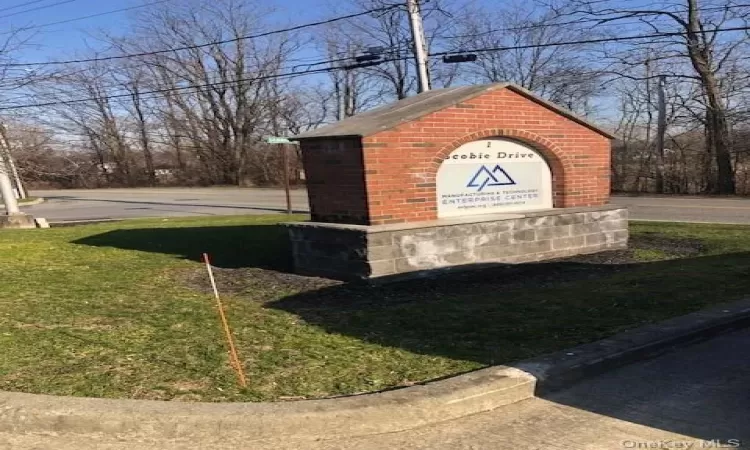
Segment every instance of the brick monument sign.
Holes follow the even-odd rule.
[[[610,134],[565,110],[509,83],[433,90],[294,137],[300,142],[311,210],[311,221],[288,224],[296,270],[301,273],[344,279],[362,279],[405,274],[415,275],[438,269],[467,268],[494,263],[528,262],[626,247],[628,237],[627,210],[607,205],[610,191]]]

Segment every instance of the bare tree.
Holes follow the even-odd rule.
[[[246,2],[222,0],[211,5],[187,4],[179,8],[160,9],[143,17],[134,40],[165,48],[179,46],[196,47],[173,53],[154,55],[143,60],[152,70],[156,85],[168,91],[168,110],[172,114],[165,123],[181,126],[183,132],[172,135],[185,135],[193,146],[200,149],[198,155],[203,165],[211,166],[212,182],[232,184],[243,184],[247,182],[248,152],[260,141],[270,122],[268,115],[269,107],[275,100],[269,97],[268,83],[282,71],[284,61],[296,48],[295,41],[285,36],[262,39],[242,39],[242,37],[263,30],[262,14]],[[201,46],[201,44],[228,38],[236,39],[234,43]],[[191,85],[195,89],[182,89]]]
[[[701,89],[706,136],[706,150],[713,161],[715,172],[708,190],[715,193],[728,194],[735,193],[736,189],[731,153],[732,145],[724,79],[742,63],[738,55],[748,44],[746,33],[721,31],[721,29],[747,25],[748,5],[737,5],[729,0],[664,0],[651,3],[648,7],[630,6],[626,3],[609,0],[565,0],[551,5],[561,17],[578,19],[580,25],[590,29],[597,26],[612,25],[628,21],[631,30],[656,34],[669,32],[673,34],[635,41],[624,50],[620,44],[606,54],[622,66],[632,66],[643,62],[633,61],[626,52],[634,47],[658,46],[661,50],[663,61],[669,63],[673,72],[667,75],[697,82]]]
[[[108,62],[89,62],[56,74],[45,82],[33,86],[37,97],[55,103],[49,110],[56,115],[45,114],[40,121],[62,133],[84,137],[84,145],[110,182],[128,185],[158,183],[158,166],[165,164],[165,155],[173,155],[168,172],[177,172],[176,178],[186,182],[242,185],[251,182],[251,153],[260,151],[264,137],[288,123],[278,115],[288,114],[289,106],[294,103],[292,93],[302,88],[290,82],[282,84],[279,79],[288,67],[287,62],[298,48],[297,36],[279,34],[248,40],[246,36],[267,31],[265,11],[249,0],[219,0],[209,3],[197,0],[189,0],[176,5],[155,7],[140,13],[133,29],[122,36],[106,36],[102,38],[110,50],[100,56],[138,53],[142,56]],[[162,49],[179,48],[183,50],[166,53]]]
[[[468,65],[470,80],[480,82],[513,82],[567,108],[584,114],[588,112],[589,101],[597,92],[601,76],[594,67],[587,47],[583,45],[558,45],[592,36],[591,32],[559,25],[555,21],[555,15],[551,13],[541,13],[522,2],[511,2],[498,9],[477,8],[461,21],[452,45],[454,49],[508,49],[482,52],[476,62]]]

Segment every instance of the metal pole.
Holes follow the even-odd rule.
[[[4,148],[4,155],[6,159],[7,166],[10,170],[10,173],[16,186],[18,192],[19,198],[24,199],[28,196],[21,179],[11,152],[10,142],[7,135],[7,130],[5,124],[0,123],[0,136],[2,139],[2,144]]]
[[[0,154],[0,195],[2,195],[2,199],[5,206],[7,215],[19,214],[20,212],[17,201],[14,194],[12,184],[7,172],[5,160]]]
[[[417,67],[418,81],[418,88],[420,93],[431,90],[428,68],[428,55],[427,46],[424,34],[423,24],[419,4],[419,0],[407,0],[407,6],[409,14],[412,37],[414,44],[414,50]]]
[[[291,197],[290,192],[289,165],[288,144],[282,144],[281,146],[283,154],[283,171],[284,173],[283,178],[286,198],[286,202],[287,214],[291,215],[292,213]]]

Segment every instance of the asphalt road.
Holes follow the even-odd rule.
[[[631,219],[646,220],[692,222],[730,223],[750,224],[750,199],[740,198],[675,197],[664,196],[656,197],[612,196],[612,203],[628,207]]]
[[[22,208],[34,216],[46,218],[49,222],[154,217],[235,215],[277,213],[287,211],[284,190],[268,189],[213,188],[142,188],[138,189],[59,190],[45,190],[33,191],[30,195],[46,198],[46,203]],[[306,191],[302,190],[292,190],[292,203],[294,212],[308,212]]]
[[[285,198],[283,190],[270,189],[205,188],[157,188],[153,189],[117,189],[34,191],[33,195],[47,198],[47,202],[40,205],[24,207],[30,213],[53,222],[81,220],[135,218],[140,217],[198,216],[277,213],[285,211]],[[611,203],[629,207],[631,219],[645,220],[733,223],[750,224],[750,199],[705,198],[697,197],[640,197],[614,196]],[[308,212],[307,198],[304,190],[294,190],[292,194],[292,204],[296,212]]]
[[[441,450],[481,449],[492,450],[579,450],[731,448],[750,449],[750,399],[748,388],[750,376],[750,331],[743,330],[603,374],[545,398],[534,398],[492,411],[403,432],[352,438],[335,438],[312,441],[282,439],[242,442],[222,437],[220,430],[206,442],[175,440],[148,440],[134,436],[116,436],[103,433],[91,436],[48,434],[0,433],[0,448],[17,450],[34,449],[76,450],[84,448],[119,450],[235,449],[272,450],[294,449],[319,450],[395,450],[408,449]]]

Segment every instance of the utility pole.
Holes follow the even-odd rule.
[[[645,131],[645,144],[644,151],[647,155],[639,158],[640,162],[634,186],[635,190],[639,190],[641,186],[641,179],[646,178],[646,190],[650,187],[651,176],[652,148],[652,132],[653,118],[652,105],[651,66],[651,54],[648,50],[644,63],[645,69],[645,85],[646,90],[645,94],[646,98],[645,104],[647,121]]]
[[[0,123],[0,137],[2,140],[1,144],[4,148],[4,156],[6,159],[6,163],[14,182],[19,198],[24,199],[28,197],[28,196],[20,176],[11,151],[10,141],[7,134],[7,129],[4,123]]]
[[[17,215],[21,213],[15,196],[10,178],[8,174],[7,165],[4,156],[0,154],[0,195],[2,195],[2,199],[5,206],[7,215]]]
[[[407,0],[407,6],[409,15],[412,38],[414,45],[414,51],[417,68],[418,80],[418,89],[419,93],[425,92],[431,90],[428,67],[428,53],[421,13],[419,5],[419,0]]]
[[[5,214],[0,216],[0,228],[36,228],[37,223],[33,216],[21,212],[18,205],[9,173],[9,162],[10,152],[5,140],[0,135],[0,147],[6,147],[0,150],[0,194],[5,207]],[[43,219],[39,219],[40,227],[42,223],[47,224]]]
[[[665,74],[658,77],[658,109],[657,124],[656,147],[656,157],[657,161],[656,176],[656,187],[657,193],[664,193],[664,170],[666,123],[666,96],[665,92],[666,80]]]

